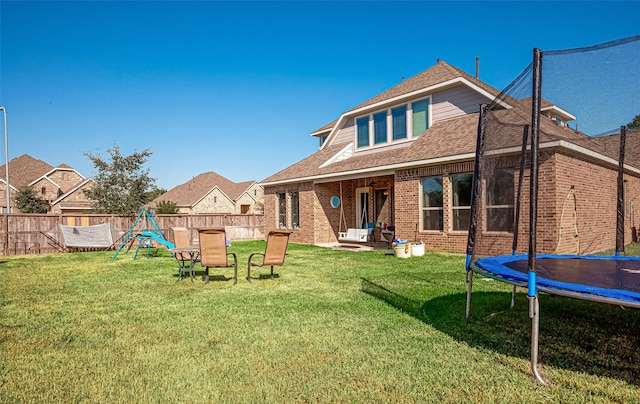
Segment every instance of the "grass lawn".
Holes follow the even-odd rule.
[[[177,263],[165,250],[154,250],[150,258],[121,253],[112,264],[113,252],[83,253],[0,258],[0,402],[223,402],[256,403],[318,402],[397,403],[452,402],[638,402],[640,398],[640,311],[546,295],[540,296],[540,369],[549,386],[536,385],[529,368],[530,321],[525,293],[519,293],[514,309],[508,309],[511,286],[475,276],[471,322],[464,319],[466,289],[463,256],[432,253],[401,260],[381,251],[362,252],[336,251],[314,246],[291,244],[285,267],[275,269],[279,276],[274,280],[268,279],[269,268],[252,270],[253,283],[245,281],[248,254],[264,250],[264,241],[235,242],[229,250],[239,255],[239,283],[233,287],[232,270],[212,270],[211,282],[177,280]]]

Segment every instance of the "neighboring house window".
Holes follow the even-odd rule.
[[[452,215],[453,231],[468,231],[469,226],[470,214],[472,180],[473,176],[470,172],[466,174],[456,174],[451,176],[452,192]]]
[[[487,231],[496,231],[513,232],[514,220],[514,171],[511,169],[501,169],[495,171],[487,182],[486,221]]]
[[[214,196],[214,203],[217,203],[217,196]]]
[[[41,193],[42,195],[46,195],[46,187],[43,186],[41,189]]]
[[[413,133],[413,137],[419,136],[428,129],[429,121],[428,113],[429,105],[429,99],[424,100],[412,103],[412,111]]]
[[[443,231],[443,176],[437,176],[422,179],[422,204],[423,230],[430,230]]]
[[[406,116],[407,106],[402,106],[397,108],[392,109],[392,136],[393,140],[404,139],[407,137],[407,133]]]
[[[286,228],[286,194],[284,193],[278,193],[277,195],[278,211],[278,227],[281,228]]]
[[[356,120],[357,128],[357,145],[360,149],[360,147],[369,147],[369,120],[368,116]]]
[[[374,144],[387,143],[387,115],[386,111],[384,111],[373,115],[374,127]]]
[[[290,208],[291,215],[290,219],[292,228],[299,228],[300,224],[299,223],[299,193],[297,192],[291,192],[290,194],[290,198],[291,210]]]

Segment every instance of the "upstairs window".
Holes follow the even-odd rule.
[[[419,136],[427,130],[429,126],[429,114],[430,98],[420,100],[392,108],[379,111],[356,119],[356,142],[359,149],[388,144],[397,141],[407,140],[410,136],[414,138]]]
[[[418,137],[428,129],[429,121],[428,116],[429,102],[429,98],[421,101],[415,102],[412,105],[413,137]]]
[[[379,144],[387,142],[387,114],[385,110],[384,112],[378,113],[373,115],[374,127],[374,144]]]
[[[357,127],[357,144],[358,148],[364,147],[368,147],[370,143],[369,142],[369,116],[357,119],[356,123]]]
[[[405,105],[400,107],[392,109],[392,140],[405,139],[407,136],[407,121],[406,116],[407,106]]]

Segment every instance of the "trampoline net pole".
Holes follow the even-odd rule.
[[[625,125],[620,128],[620,136],[619,157],[618,166],[617,189],[617,207],[616,230],[616,255],[620,255],[624,253],[624,163],[625,153],[626,131]]]

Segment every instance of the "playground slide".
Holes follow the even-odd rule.
[[[159,243],[165,246],[170,249],[175,248],[174,244],[159,236],[156,233],[148,231],[144,231],[139,234],[142,236],[149,237],[153,239]]]

